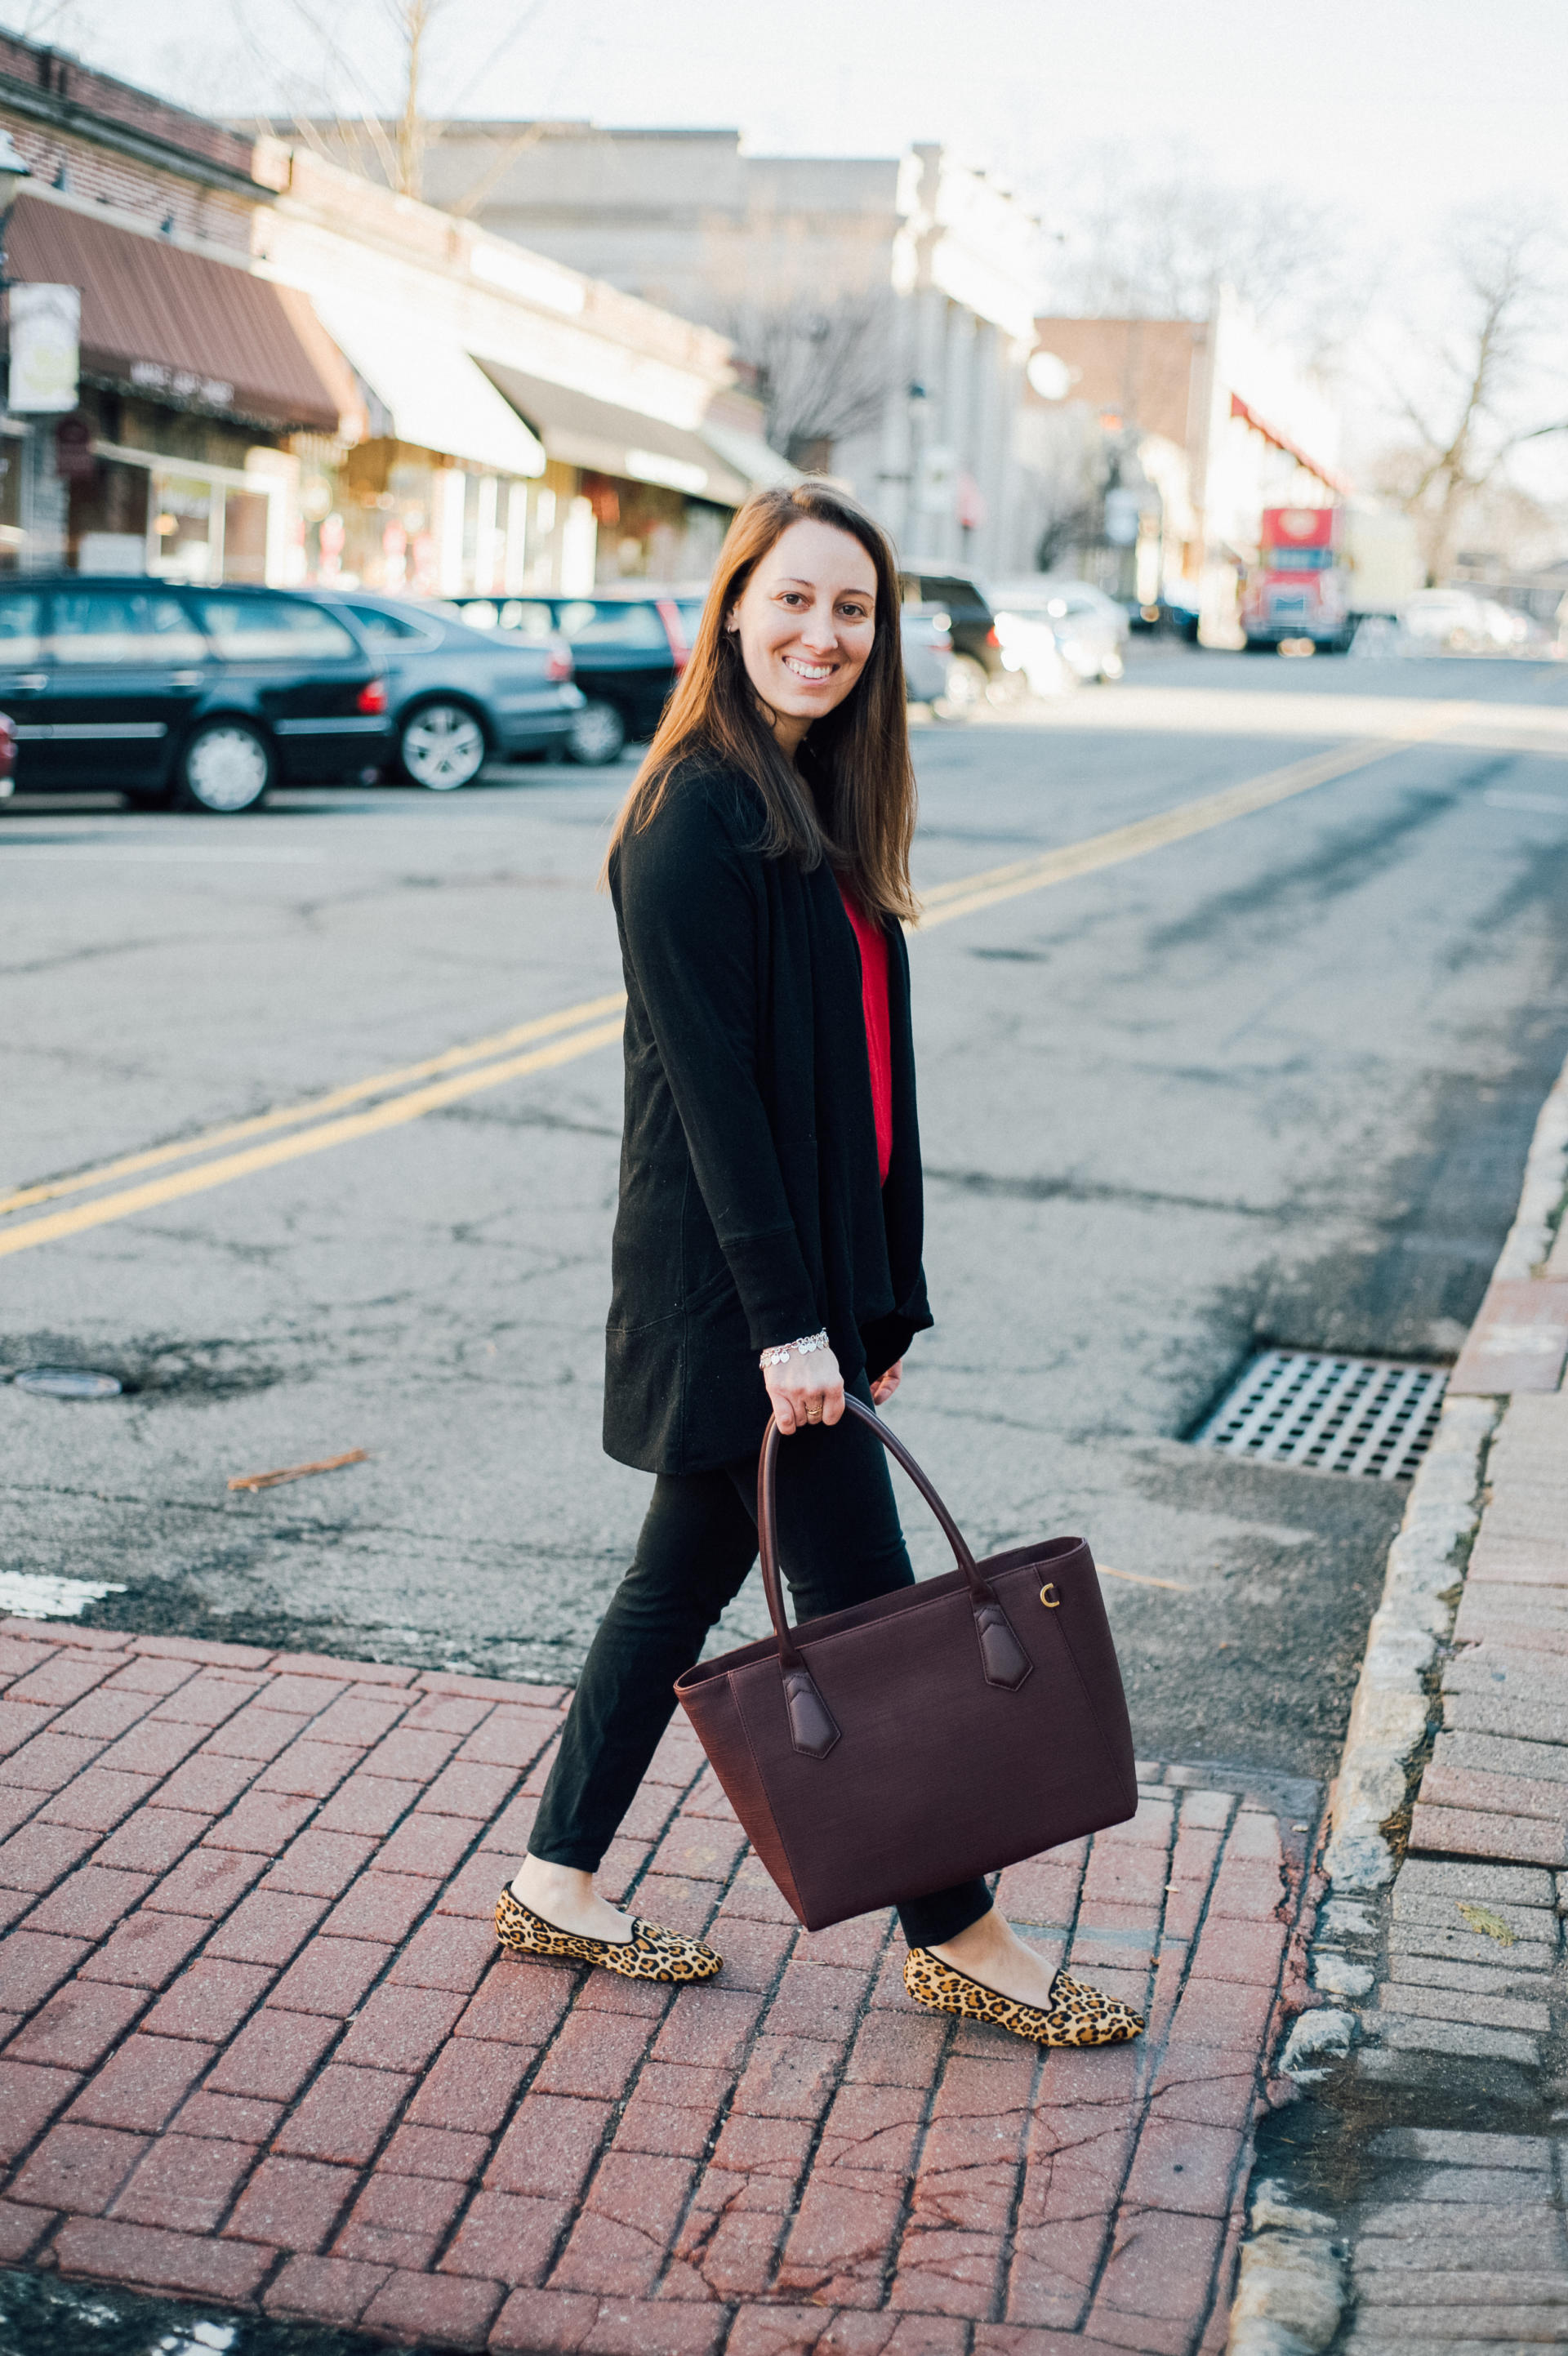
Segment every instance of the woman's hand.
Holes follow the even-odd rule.
[[[891,1398],[900,1386],[902,1376],[902,1359],[890,1365],[871,1386],[871,1395],[874,1406],[879,1408]]]
[[[775,1419],[781,1434],[788,1435],[808,1425],[836,1424],[845,1414],[843,1382],[833,1350],[824,1347],[803,1355],[792,1353],[787,1363],[763,1368],[764,1379]]]

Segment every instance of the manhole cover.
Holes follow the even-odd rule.
[[[14,1378],[15,1386],[27,1392],[62,1398],[91,1399],[113,1397],[122,1394],[122,1381],[110,1374],[83,1369],[39,1367],[22,1370]]]
[[[1293,1350],[1271,1350],[1256,1355],[1195,1437],[1195,1445],[1242,1457],[1393,1481],[1412,1479],[1435,1431],[1447,1376],[1446,1370],[1414,1363]]]

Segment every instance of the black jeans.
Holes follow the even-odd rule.
[[[614,1596],[590,1648],[529,1844],[532,1856],[589,1872],[596,1869],[642,1779],[674,1709],[673,1681],[701,1655],[709,1631],[739,1590],[758,1554],[755,1515],[756,1459],[749,1457],[706,1472],[658,1478],[631,1567]],[[798,1620],[843,1609],[913,1581],[883,1446],[863,1425],[845,1418],[838,1426],[799,1431],[781,1443],[779,1487],[781,1564]],[[992,1901],[985,1881],[979,1879],[898,1907],[908,1943],[926,1947],[948,1940],[988,1912]],[[871,1402],[865,1376],[852,1387],[865,1404]]]

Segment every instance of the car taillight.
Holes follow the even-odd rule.
[[[673,665],[677,673],[682,671],[690,660],[691,648],[686,640],[679,608],[671,599],[656,599],[656,608],[663,623],[670,644]]]
[[[572,657],[564,648],[552,648],[547,656],[545,667],[545,679],[553,681],[566,681],[572,678],[574,669]]]
[[[367,683],[360,691],[357,699],[357,708],[360,712],[369,715],[383,714],[388,709],[387,685],[384,679],[376,679]]]
[[[993,625],[988,631],[985,643],[993,647],[1000,647],[1001,642],[996,629]]]

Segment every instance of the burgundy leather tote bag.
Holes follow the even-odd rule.
[[[808,1931],[960,1883],[1132,1816],[1137,1804],[1132,1740],[1122,1681],[1091,1556],[1084,1540],[1065,1536],[976,1561],[948,1510],[910,1453],[874,1413],[849,1398],[845,1408],[869,1425],[922,1492],[952,1547],[956,1569],[791,1628],[787,1620],[778,1558],[776,1496],[779,1431],[770,1420],[759,1460],[757,1519],[762,1573],[775,1635],[690,1668],[674,1688],[746,1832],[788,1903]]]

